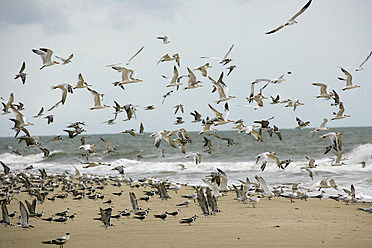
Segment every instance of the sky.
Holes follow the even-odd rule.
[[[334,101],[315,98],[321,91],[311,83],[320,82],[327,84],[339,94],[349,118],[327,122],[328,127],[372,126],[371,94],[372,90],[372,59],[364,63],[365,70],[356,72],[348,68],[353,77],[353,82],[362,87],[342,92],[345,82],[337,79],[344,76],[339,67],[358,67],[372,50],[372,2],[368,0],[313,0],[309,8],[295,20],[299,23],[284,28],[270,36],[265,33],[283,24],[306,4],[308,0],[273,0],[179,1],[175,0],[139,1],[39,1],[35,0],[19,1],[1,0],[0,5],[0,39],[2,46],[0,65],[0,96],[7,102],[11,92],[15,97],[15,103],[22,102],[25,107],[22,113],[33,125],[27,127],[32,136],[51,135],[63,135],[69,122],[85,121],[88,134],[118,133],[132,128],[138,131],[140,122],[144,124],[146,132],[184,128],[189,131],[202,131],[201,123],[192,123],[190,112],[197,110],[204,117],[215,117],[208,104],[222,112],[224,103],[216,104],[218,93],[212,93],[212,85],[209,79],[202,76],[199,71],[195,71],[196,78],[202,82],[203,87],[188,90],[165,87],[168,83],[161,75],[172,77],[174,61],[156,64],[163,55],[178,53],[181,58],[180,75],[187,75],[187,68],[194,69],[208,62],[214,67],[208,70],[208,75],[215,79],[224,71],[224,82],[229,88],[229,94],[237,97],[228,101],[231,120],[243,119],[246,125],[252,125],[254,121],[276,117],[270,122],[280,128],[293,128],[297,126],[296,117],[309,122],[311,128],[319,127],[324,118],[331,119],[338,108],[330,104]],[[66,103],[38,118],[33,118],[41,108],[48,109],[61,99],[60,89],[51,90],[51,86],[63,83],[76,84],[79,72],[96,92],[104,94],[103,103],[112,107],[114,100],[122,105],[131,104],[137,106],[136,119],[127,121],[124,113],[119,114],[113,126],[103,123],[115,116],[113,107],[97,110],[89,110],[94,105],[93,97],[87,89],[77,89],[67,96]],[[255,110],[247,105],[251,82],[259,78],[276,78],[289,71],[291,72],[281,84],[271,84],[263,90],[263,95],[270,99],[264,100],[264,107]],[[135,71],[141,83],[125,85],[125,91],[111,84],[121,79],[121,74],[106,65],[126,61],[144,45],[143,51],[126,67]],[[40,48],[49,48],[58,56],[67,58],[70,54],[74,54],[72,62],[66,65],[56,65],[39,70],[42,63],[41,58],[31,51]],[[0,136],[14,136],[13,124],[8,118],[14,118],[14,113],[0,115]],[[298,99],[304,104],[296,109],[286,108],[284,104],[271,105],[270,97],[279,94],[282,99]],[[199,58],[205,56],[222,58],[233,44],[234,46],[229,56],[233,61],[223,67],[214,59]],[[25,84],[14,78],[25,60],[27,77]],[[174,114],[174,107],[182,103],[186,112]],[[164,44],[156,36],[169,36],[170,44]],[[231,130],[233,123],[216,127],[220,130]],[[44,116],[54,114],[54,123],[48,124]],[[183,117],[184,125],[174,125],[177,116]],[[236,65],[235,70],[227,77],[228,65]],[[162,103],[163,95],[173,89],[173,93]],[[155,110],[149,111],[143,110],[146,105],[155,105]],[[183,85],[187,84],[187,78],[182,78]],[[263,84],[256,86],[256,93]]]

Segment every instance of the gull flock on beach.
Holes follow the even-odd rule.
[[[244,133],[252,137],[252,142],[265,142],[264,133],[268,134],[270,138],[286,139],[281,134],[279,127],[270,123],[275,121],[275,115],[267,119],[253,121],[252,125],[245,125],[243,120],[229,120],[230,109],[234,108],[233,102],[236,96],[229,94],[229,75],[240,68],[233,63],[234,44],[232,44],[223,58],[200,56],[203,65],[196,68],[181,64],[181,56],[177,53],[167,53],[157,61],[153,61],[154,65],[167,64],[174,74],[170,77],[162,76],[168,81],[164,88],[168,91],[163,96],[159,95],[159,103],[167,104],[166,98],[177,92],[196,91],[202,87],[211,87],[211,94],[218,93],[213,103],[208,104],[210,112],[204,116],[195,109],[190,113],[195,119],[191,122],[201,126],[199,134],[204,138],[204,145],[200,145],[200,151],[189,151],[187,145],[193,142],[186,128],[175,128],[175,130],[160,130],[149,135],[154,138],[154,149],[158,149],[163,144],[171,146],[198,165],[203,162],[203,153],[213,154],[212,142],[225,142],[229,149],[234,149],[235,141],[229,138],[221,137],[217,132],[220,126],[233,125],[232,129],[237,129],[239,133]],[[13,226],[7,207],[12,200],[13,195],[23,189],[35,199],[32,204],[26,201],[27,208],[21,200],[19,204],[20,222],[19,226],[26,229],[35,227],[30,224],[30,218],[44,215],[36,212],[36,202],[41,203],[47,200],[54,201],[59,198],[72,197],[77,200],[85,199],[102,200],[105,196],[97,191],[93,191],[86,186],[88,181],[98,188],[100,184],[110,182],[114,185],[128,184],[140,187],[153,186],[156,191],[138,199],[133,192],[128,193],[132,208],[114,213],[113,207],[103,207],[99,209],[99,216],[95,218],[103,223],[104,228],[112,228],[111,220],[125,216],[143,221],[150,216],[150,209],[141,209],[139,202],[150,199],[158,194],[162,201],[175,196],[182,185],[175,183],[152,178],[148,178],[137,181],[130,176],[124,173],[124,167],[114,168],[119,173],[115,176],[82,175],[74,165],[75,175],[63,173],[48,174],[44,169],[34,173],[32,168],[17,173],[2,162],[3,169],[1,173],[1,188],[2,223],[7,226]],[[293,202],[297,199],[323,198],[323,191],[316,195],[310,195],[311,190],[302,187],[296,183],[275,186],[270,185],[260,176],[255,177],[257,182],[251,182],[248,178],[239,185],[228,185],[228,176],[222,170],[218,169],[207,177],[203,178],[204,186],[195,186],[195,195],[181,196],[188,199],[175,205],[179,209],[172,212],[154,213],[153,217],[165,221],[171,216],[177,216],[181,208],[188,207],[196,200],[202,215],[209,216],[221,213],[217,200],[228,192],[235,192],[237,201],[257,207],[261,198],[284,197]],[[342,133],[331,131],[326,125],[328,121],[340,121],[350,117],[341,96],[328,84],[321,82],[312,82],[313,87],[321,92],[314,96],[314,102],[321,100],[327,101],[334,100],[329,108],[338,108],[333,117],[322,115],[323,121],[319,127],[308,133],[314,135],[321,131],[320,139],[328,139],[329,143],[325,148],[327,152],[333,151],[336,156],[331,166],[343,166]],[[16,104],[17,92],[12,92],[7,101],[3,98],[2,116],[14,115],[9,119],[13,124],[14,137],[20,142],[25,141],[27,149],[42,149],[45,158],[51,156],[47,148],[47,142],[66,142],[59,136],[44,143],[37,137],[32,136],[28,128],[34,124],[27,121],[23,113],[23,103]],[[80,73],[75,87],[68,83],[55,84],[52,88],[62,90],[62,96],[56,104],[48,109],[40,105],[40,111],[32,117],[37,119],[49,111],[48,124],[53,125],[53,112],[57,107],[62,108],[66,101],[85,90],[91,93],[94,104],[90,111],[109,111],[112,107],[103,103],[107,102],[106,95],[95,90],[93,84],[88,84]],[[256,111],[267,106],[265,91],[290,79],[291,71],[283,74],[277,78],[255,79],[251,84],[250,95],[246,97],[247,105]],[[137,73],[128,67],[131,61],[141,59],[141,53],[146,49],[143,45],[128,61],[108,65],[113,71],[121,73],[121,80],[111,83],[111,87],[119,86],[122,90],[129,91],[129,84],[133,87],[141,87],[143,80],[136,77]],[[81,145],[75,148],[81,150],[85,168],[108,165],[89,161],[90,156],[97,152],[94,148],[97,144],[87,144],[81,134],[86,131],[84,120],[69,124],[63,131],[67,132],[69,139],[80,138]],[[68,66],[79,55],[76,51],[66,58],[54,56],[62,62],[52,61],[53,50],[49,48],[40,48],[31,50],[42,59],[40,70],[48,70],[48,67]],[[273,151],[265,151],[256,155],[256,166],[263,171],[271,165],[283,170],[292,162],[289,158],[281,158]],[[115,121],[122,113],[127,115],[125,121],[135,119],[138,106],[130,103],[123,105],[119,104],[117,100],[113,100],[114,115],[112,119],[104,122],[108,125],[115,125]],[[346,85],[341,91],[353,92],[362,86],[353,83],[353,77],[348,67],[341,67],[341,72],[346,78],[338,77],[340,81],[345,81]],[[311,0],[284,24],[265,34],[273,35],[283,28],[298,23],[295,19],[305,12],[311,14]],[[332,198],[347,204],[358,202],[354,185],[349,188]],[[305,104],[298,99],[282,99],[278,96],[271,96],[271,104],[281,104],[294,110]],[[44,218],[49,222],[65,222],[75,218],[76,214],[71,215],[68,210],[52,214],[50,218]],[[317,191],[329,189],[340,189],[333,178],[325,178],[320,181]],[[308,157],[309,165],[302,167],[313,181],[317,166],[315,160]],[[65,236],[41,243],[60,245],[62,248],[71,237],[67,232]],[[13,79],[21,78],[24,87],[29,87],[26,83],[26,61]],[[146,124],[141,123],[138,134],[133,128],[122,132],[137,137],[144,134]],[[105,153],[111,155],[116,153],[117,149],[109,140],[100,138],[107,145]],[[192,216],[179,219],[180,224],[194,225],[199,213]],[[184,113],[187,107],[180,103],[168,114],[173,115]],[[372,51],[360,65],[353,69],[355,73],[367,69],[367,61],[371,57]],[[309,125],[310,121],[297,117],[292,121],[298,123],[297,130]],[[164,45],[170,44],[169,37],[163,36],[154,37],[154,42]],[[208,75],[208,71],[217,69],[219,65],[222,69],[217,80]],[[65,185],[63,190],[53,193],[47,189],[56,188],[62,181]],[[186,121],[178,115],[173,125],[181,125]],[[144,111],[150,111],[156,108],[156,104],[145,106]],[[213,67],[205,60],[217,60],[218,66]],[[187,75],[179,75],[180,69],[187,69]],[[103,204],[111,204],[113,200],[105,198]],[[168,191],[174,191],[171,197]],[[120,197],[122,191],[115,195]],[[33,76],[28,75],[28,81]],[[258,104],[253,107],[252,102]],[[74,180],[80,182],[75,185]]]

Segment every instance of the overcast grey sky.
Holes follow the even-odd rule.
[[[201,76],[200,71],[195,71],[196,77],[204,84],[202,88],[176,91],[161,104],[163,94],[171,90],[162,75],[172,77],[174,61],[156,64],[165,53],[179,53],[181,58],[180,75],[187,74],[187,67],[193,69],[208,62],[214,66],[207,72],[216,80],[221,72],[225,72],[225,83],[230,87],[230,94],[238,97],[229,101],[231,120],[243,119],[246,125],[252,125],[253,121],[275,117],[271,122],[281,128],[293,128],[298,125],[295,120],[296,116],[311,122],[311,127],[318,127],[324,118],[331,119],[338,107],[330,106],[331,102],[315,98],[319,93],[319,88],[312,85],[313,82],[324,82],[338,92],[345,107],[345,114],[350,114],[351,118],[328,122],[329,127],[352,126],[372,126],[371,98],[372,88],[372,58],[364,65],[365,71],[351,71],[354,83],[362,87],[342,92],[345,83],[336,78],[345,76],[338,67],[358,66],[372,50],[372,0],[314,0],[306,11],[295,20],[299,22],[270,35],[264,33],[284,23],[305,5],[308,0],[186,1],[4,1],[0,1],[0,39],[2,44],[0,65],[0,96],[7,101],[12,91],[16,102],[20,101],[25,104],[24,117],[35,125],[28,128],[32,135],[66,134],[62,131],[69,122],[86,121],[88,133],[116,133],[132,128],[137,129],[142,121],[146,131],[173,130],[182,126],[190,131],[202,131],[201,123],[190,123],[193,119],[189,113],[195,109],[205,117],[214,117],[207,103],[222,111],[223,105],[214,102],[219,96],[211,93],[212,86],[209,80]],[[54,115],[54,123],[48,125],[44,118],[32,118],[43,106],[46,110],[62,98],[60,90],[51,90],[51,86],[63,83],[76,84],[80,72],[93,89],[104,94],[104,104],[113,105],[114,99],[122,105],[131,103],[137,106],[137,119],[123,122],[126,117],[122,112],[113,126],[102,123],[113,117],[113,108],[89,111],[93,104],[93,96],[85,89],[76,89],[73,94],[69,94],[65,104],[48,113]],[[270,99],[265,100],[263,108],[257,110],[240,106],[247,104],[245,98],[250,92],[250,84],[254,79],[278,77],[288,71],[292,72],[281,85],[269,85],[263,92],[266,97],[280,95],[282,99],[298,99],[305,104],[294,111],[282,105],[269,105]],[[126,91],[114,87],[112,83],[121,79],[121,74],[104,65],[119,62],[125,62],[144,45],[144,49],[128,67],[134,70],[143,83],[126,85]],[[73,52],[73,62],[67,65],[57,65],[39,70],[42,59],[31,51],[42,47],[51,48],[56,56],[67,57]],[[223,57],[233,43],[234,47],[229,56],[233,60],[229,65],[237,65],[236,69],[226,78],[227,69],[215,61],[199,58],[205,56]],[[15,117],[13,113],[0,116],[0,136],[13,136],[12,123],[9,119]],[[24,60],[26,64],[27,81],[25,85],[14,79]],[[186,113],[174,115],[173,105],[184,103]],[[167,35],[171,42],[165,46],[156,36]],[[183,116],[185,123],[179,126],[173,125],[177,116]],[[144,111],[143,107],[152,104],[156,106],[154,111]],[[231,129],[232,125],[217,127],[221,130]]]

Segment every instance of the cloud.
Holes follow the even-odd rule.
[[[39,24],[44,28],[46,32],[50,33],[54,33],[67,32],[70,28],[70,26],[66,20],[67,15],[62,11],[58,8],[59,4],[54,4],[54,2],[30,1],[15,1],[7,0],[0,3],[0,19],[1,29],[7,28],[11,25],[30,25]]]
[[[115,29],[122,30],[137,24],[147,17],[171,21],[184,6],[183,2],[162,0],[158,1],[144,0],[146,1],[83,1],[44,1],[40,0],[24,1],[18,1],[6,0],[0,2],[0,18],[1,30],[7,28],[11,25],[40,25],[47,34],[58,34],[79,31],[80,27],[86,25],[93,27],[105,26],[108,24]]]

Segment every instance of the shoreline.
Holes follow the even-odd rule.
[[[30,218],[30,224],[35,227],[25,230],[16,226],[0,226],[0,247],[57,247],[43,245],[42,241],[49,240],[62,236],[67,232],[71,233],[71,237],[64,247],[123,247],[127,246],[136,247],[194,247],[202,245],[204,247],[342,247],[366,247],[372,243],[372,215],[356,209],[371,207],[371,203],[346,204],[329,199],[320,199],[297,200],[293,203],[283,197],[263,198],[254,208],[249,204],[244,204],[235,200],[236,194],[232,191],[226,192],[226,196],[218,198],[218,205],[221,212],[206,217],[201,214],[201,210],[197,203],[191,200],[189,206],[175,206],[186,200],[180,196],[194,193],[195,189],[190,186],[182,186],[178,192],[167,190],[171,198],[166,200],[161,200],[158,195],[152,196],[148,202],[138,200],[139,206],[143,209],[151,208],[148,216],[142,221],[131,217],[121,217],[117,219],[112,218],[111,223],[115,226],[102,227],[102,222],[92,219],[98,217],[99,209],[113,206],[112,215],[116,215],[119,210],[132,209],[128,192],[134,192],[138,199],[144,195],[144,191],[156,190],[150,186],[131,187],[125,184],[119,187],[113,185],[113,181],[109,181],[103,189],[97,189],[97,183],[87,185],[104,195],[104,199],[90,200],[87,196],[80,200],[73,200],[71,193],[65,198],[52,201],[46,199],[43,204],[37,203],[36,212],[45,212],[41,218]],[[7,207],[10,214],[16,210],[19,217],[19,201],[31,201],[36,198],[24,192],[14,195],[14,199]],[[58,212],[64,211],[70,207],[70,214],[76,213],[76,218],[68,220],[64,223],[50,222],[43,220]],[[180,213],[176,216],[168,216],[164,221],[154,217],[154,214],[175,211],[180,208]],[[191,225],[178,223],[181,218],[188,218],[194,215],[199,216]],[[63,184],[48,194],[47,198],[63,193]],[[10,218],[10,222],[16,225],[18,217]],[[112,198],[112,204],[102,203]],[[121,191],[123,191],[122,196],[112,195]],[[106,182],[102,181],[101,186]]]

